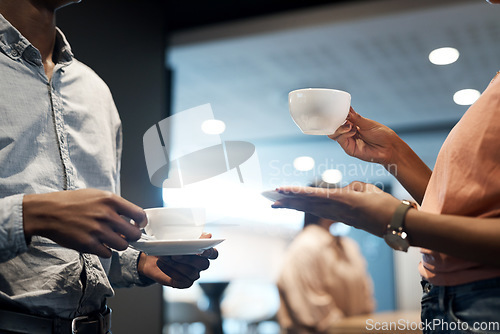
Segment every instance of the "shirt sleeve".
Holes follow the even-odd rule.
[[[115,251],[113,252],[110,270],[108,276],[110,282],[114,288],[118,288],[138,286],[147,286],[156,282],[139,274],[138,269],[138,261],[141,252],[131,248],[129,248],[124,251]]]
[[[11,196],[0,199],[0,262],[5,262],[28,250],[24,233],[22,207],[24,193]]]

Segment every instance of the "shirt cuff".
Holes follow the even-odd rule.
[[[131,248],[127,248],[125,251],[113,252],[112,261],[109,274],[109,278],[112,285],[117,288],[139,286],[147,286],[156,282],[138,273],[138,263],[141,252]]]
[[[18,255],[27,251],[28,249],[24,232],[23,219],[23,210],[22,206],[24,193],[11,196],[0,199],[0,262],[6,261]]]

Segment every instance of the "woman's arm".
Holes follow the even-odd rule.
[[[443,215],[431,214],[414,210],[409,210],[405,218],[405,228],[411,245],[425,248],[444,253],[467,260],[489,265],[500,266],[500,241],[500,218],[484,218],[468,217],[452,215]]]
[[[373,185],[360,182],[353,182],[348,187],[332,189],[301,187],[282,187],[277,190],[283,194],[283,198],[275,202],[273,208],[289,208],[312,213],[318,216],[337,221],[341,221],[356,228],[362,229],[379,237],[383,236],[400,201],[379,189]],[[411,246],[422,247],[464,259],[484,264],[500,266],[500,218],[479,218],[449,215],[440,215],[427,213],[414,210],[409,210],[405,218],[405,229]]]
[[[420,158],[404,141],[400,140],[394,144],[394,149],[393,160],[385,167],[401,184],[413,198],[417,202],[421,205],[430,178],[433,172],[430,169]]]

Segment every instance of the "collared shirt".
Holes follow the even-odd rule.
[[[100,309],[105,298],[113,295],[113,287],[143,285],[137,271],[138,252],[130,249],[114,253],[112,259],[101,259],[93,255],[85,254],[63,247],[44,237],[36,236],[27,245],[23,231],[22,202],[24,194],[42,193],[83,188],[96,188],[119,193],[119,176],[121,153],[121,122],[108,87],[92,70],[74,58],[68,43],[61,32],[57,31],[56,50],[57,61],[51,81],[46,76],[39,51],[0,14],[0,308],[18,309],[49,316],[72,317]]]

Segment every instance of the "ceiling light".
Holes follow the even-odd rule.
[[[308,171],[313,169],[315,164],[315,162],[313,158],[308,156],[301,156],[303,157],[298,157],[294,160],[293,165],[297,171]]]
[[[442,47],[444,48],[439,48],[434,50],[429,54],[429,58],[430,62],[436,65],[446,65],[454,63],[459,57],[459,52],[457,49],[449,47]]]
[[[479,97],[480,96],[480,92],[474,89],[464,89],[458,91],[453,95],[453,99],[456,104],[461,105],[470,105],[474,103]]]
[[[224,132],[226,127],[224,122],[219,120],[211,119],[210,120],[206,120],[202,123],[201,127],[203,132],[207,134],[217,135],[222,133]]]
[[[325,170],[322,175],[322,180],[325,182],[332,184],[337,184],[341,182],[342,180],[342,174],[340,170],[336,169],[327,169],[329,170]]]

